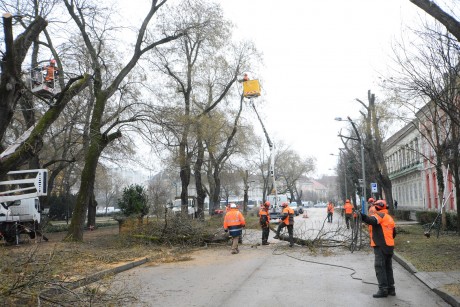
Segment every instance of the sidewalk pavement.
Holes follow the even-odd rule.
[[[460,297],[455,295],[454,293],[449,293],[449,289],[445,286],[453,284],[460,284],[460,271],[440,272],[419,272],[411,263],[395,252],[394,255],[394,259],[423,283],[447,302],[451,305],[455,307],[460,307]],[[405,225],[416,224],[419,222],[411,221],[398,221],[398,226]]]
[[[393,258],[407,270],[413,274],[417,278],[434,292],[446,301],[446,302],[455,307],[460,307],[460,297],[456,296],[452,293],[449,293],[449,289],[444,286],[454,284],[460,284],[460,271],[442,272],[418,272],[416,268],[409,262],[400,255],[395,252]]]

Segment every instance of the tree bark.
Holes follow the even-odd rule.
[[[18,101],[21,96],[21,92],[25,87],[21,79],[21,66],[29,49],[32,44],[47,25],[47,22],[41,17],[36,17],[34,21],[13,41],[12,15],[6,12],[3,16],[3,25],[5,41],[5,52],[2,58],[1,63],[0,96],[0,126],[0,143],[2,143],[6,131],[12,119]]]
[[[14,153],[0,160],[0,175],[5,175],[8,171],[19,168],[23,163],[27,162],[30,158],[35,156],[39,152],[43,145],[42,142],[42,138],[48,129],[59,116],[68,102],[85,88],[87,87],[90,79],[88,75],[77,79],[81,80],[70,80],[65,89],[63,90],[53,106],[39,119],[35,127],[27,140],[23,144],[18,147]]]
[[[460,22],[450,15],[443,10],[431,0],[409,0],[414,4],[427,13],[446,27],[446,28],[451,34],[455,36],[458,41],[460,41]]]
[[[197,130],[198,136],[197,143],[198,147],[197,158],[195,163],[194,170],[195,183],[197,194],[197,217],[202,221],[204,221],[204,201],[206,197],[206,193],[203,187],[201,171],[203,163],[204,157],[204,149],[203,142],[201,136],[200,126],[198,124]]]

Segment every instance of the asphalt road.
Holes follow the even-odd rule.
[[[371,297],[377,290],[376,279],[373,264],[373,253],[367,246],[353,253],[342,247],[316,249],[313,254],[307,247],[297,246],[289,248],[287,242],[271,239],[275,235],[270,233],[269,246],[259,246],[261,232],[247,230],[239,255],[230,255],[230,247],[211,247],[194,253],[191,261],[166,264],[155,266],[144,265],[117,275],[115,279],[118,286],[133,291],[139,299],[137,306],[329,306],[449,306],[433,292],[397,263],[393,262],[397,296],[377,299]],[[306,238],[314,238],[330,234],[347,236],[347,230],[343,229],[343,222],[336,213],[333,223],[324,223],[326,208],[308,209],[309,218],[305,219],[300,216],[296,218],[295,233]]]

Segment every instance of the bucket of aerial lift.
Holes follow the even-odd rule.
[[[257,80],[249,80],[243,82],[243,93],[244,97],[250,98],[252,97],[256,97],[260,96],[260,91],[261,93],[259,81]]]
[[[46,98],[51,98],[55,95],[61,92],[59,84],[56,80],[57,76],[51,80],[47,81],[45,80],[46,70],[40,68],[36,68],[31,71],[30,81],[31,83],[31,91],[41,97]]]

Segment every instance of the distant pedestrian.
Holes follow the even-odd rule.
[[[332,223],[333,220],[334,206],[332,203],[332,202],[329,201],[327,205],[327,217],[328,223]]]
[[[269,211],[270,203],[271,202],[267,201],[261,206],[259,213],[259,222],[262,229],[262,245],[269,245],[268,239],[269,235],[269,230],[270,230],[269,226],[270,220],[270,216]]]
[[[374,203],[375,213],[368,216],[360,212],[363,222],[372,226],[370,236],[371,246],[373,247],[375,256],[374,265],[379,288],[377,293],[372,296],[378,298],[386,297],[389,295],[396,296],[392,264],[392,259],[394,251],[394,238],[396,237],[395,224],[394,220],[387,212],[386,204],[384,200],[379,200]]]
[[[394,202],[394,209],[397,210],[398,203],[396,199]]]
[[[350,222],[352,215],[354,206],[349,202],[351,201],[347,199],[344,205],[345,219],[347,228],[348,230],[350,226]]]
[[[279,239],[280,232],[282,228],[287,227],[288,232],[289,236],[290,247],[294,246],[293,234],[294,218],[294,211],[293,209],[289,207],[287,202],[286,202],[282,204],[283,210],[280,218],[282,221],[278,226],[277,230],[276,235],[273,239]]]
[[[223,225],[225,232],[229,232],[229,233],[232,238],[232,245],[231,254],[235,254],[239,253],[238,244],[239,239],[242,234],[242,228],[245,227],[245,220],[243,215],[237,208],[236,204],[232,203],[230,206],[230,211],[227,212],[225,216]]]

